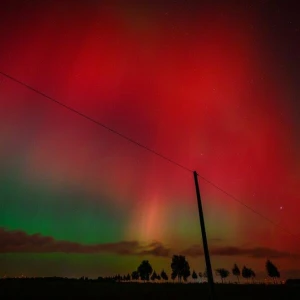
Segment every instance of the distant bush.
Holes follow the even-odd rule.
[[[285,284],[288,285],[300,285],[300,279],[290,279],[286,280]]]

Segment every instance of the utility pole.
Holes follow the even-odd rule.
[[[210,300],[216,300],[214,288],[214,283],[211,264],[206,234],[204,218],[203,210],[201,200],[199,185],[198,180],[198,175],[196,171],[193,172],[194,178],[197,198],[199,215],[201,231],[202,235],[202,239],[204,251],[206,265],[207,275],[210,293]]]

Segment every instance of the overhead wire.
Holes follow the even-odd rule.
[[[72,107],[65,104],[52,97],[51,97],[37,89],[27,84],[4,72],[0,71],[0,74],[10,80],[36,93],[45,98],[78,115],[109,131],[136,145],[167,161],[184,170],[193,173],[193,170],[181,164],[154,150],[127,136],[112,128],[77,110]],[[266,221],[279,228],[280,228],[287,233],[295,237],[299,238],[299,237],[262,214],[234,196],[216,184],[209,180],[203,176],[197,173],[198,177],[211,185],[226,195],[230,198],[262,218]]]

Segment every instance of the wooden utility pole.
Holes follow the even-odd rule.
[[[214,283],[211,264],[206,234],[204,218],[203,210],[201,200],[199,185],[198,180],[198,175],[196,171],[193,172],[194,178],[197,198],[199,215],[201,231],[202,235],[202,239],[204,251],[206,265],[207,275],[210,293],[210,299],[212,300],[216,300],[214,288]]]

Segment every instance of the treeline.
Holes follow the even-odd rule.
[[[167,282],[171,279],[174,283],[176,279],[179,283],[183,282],[187,282],[190,277],[196,282],[204,283],[207,278],[207,271],[205,270],[202,272],[191,271],[190,266],[185,256],[179,255],[173,255],[171,263],[171,272],[170,277],[163,269],[159,272],[153,269],[153,268],[148,260],[143,260],[136,270],[131,273],[132,274],[122,275],[118,274],[114,276],[104,277],[99,277],[95,280],[89,278],[84,276],[80,278],[54,277],[46,277],[30,278],[26,277],[16,278],[1,278],[4,280],[35,280],[58,281],[65,280],[72,281],[115,282]],[[236,263],[234,264],[231,270],[223,268],[219,268],[215,270],[215,274],[221,278],[222,284],[226,279],[231,274],[237,278],[237,283],[241,282],[239,277],[243,277],[249,283],[253,283],[256,276],[254,270],[245,266],[241,270]],[[272,278],[275,284],[280,277],[280,273],[275,265],[269,260],[267,260],[265,266],[266,272],[269,277]]]
[[[168,281],[169,277],[167,273],[163,270],[160,272],[156,272],[151,265],[148,260],[143,260],[136,270],[129,274],[123,276],[119,275],[114,276],[113,279],[116,281],[141,281],[145,282],[154,281]],[[170,278],[173,282],[177,279],[179,283],[183,281],[186,282],[190,277],[196,282],[200,278],[200,282],[204,282],[205,279],[207,279],[207,271],[197,273],[194,269],[191,273],[190,265],[184,256],[180,255],[175,255],[172,257],[171,268],[172,272],[171,273]],[[234,275],[237,279],[239,284],[241,275],[248,283],[250,282],[254,283],[255,278],[256,274],[253,269],[243,266],[242,270],[235,263],[231,271],[224,268],[219,268],[215,270],[215,274],[221,278],[222,284],[230,274]],[[269,260],[267,260],[265,266],[266,271],[268,276],[273,279],[274,283],[277,283],[277,281],[280,277],[280,273],[275,265]]]

